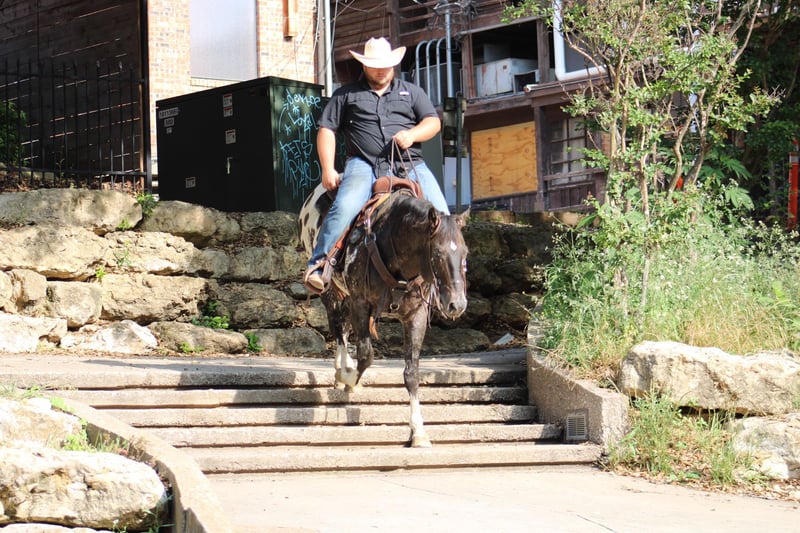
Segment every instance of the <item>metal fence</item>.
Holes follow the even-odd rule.
[[[6,58],[0,65],[0,190],[23,190],[43,188],[113,188],[135,192],[149,192],[151,188],[149,134],[142,119],[144,85],[134,69],[102,62],[86,66],[26,61],[10,61]]]

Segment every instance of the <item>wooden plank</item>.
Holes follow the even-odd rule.
[[[535,125],[533,121],[491,129],[474,131],[471,135],[472,169],[472,192],[474,200],[538,191],[538,174],[536,164]]]

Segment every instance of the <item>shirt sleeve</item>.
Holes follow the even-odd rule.
[[[340,88],[334,92],[323,110],[319,122],[318,126],[337,131],[340,127],[344,111],[345,97],[345,92]]]
[[[438,112],[428,96],[423,89],[416,85],[412,84],[407,84],[411,87],[409,90],[413,96],[413,108],[418,122],[427,117],[432,116],[438,117]]]

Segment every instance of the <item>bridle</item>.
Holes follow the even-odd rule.
[[[410,279],[404,276],[399,279],[390,272],[377,246],[377,237],[372,230],[371,217],[368,217],[365,227],[364,243],[370,258],[370,262],[382,279],[385,285],[392,291],[393,297],[389,307],[391,311],[396,311],[399,305],[397,302],[402,295],[413,290],[417,290],[419,295],[429,306],[433,305],[441,311],[441,305],[437,296],[440,283],[434,272],[433,261],[433,249],[435,238],[439,233],[441,228],[441,220],[437,219],[436,224],[431,230],[425,250],[425,254],[420,263],[420,273]],[[394,242],[390,237],[389,244],[391,252],[390,263],[399,256],[395,250]],[[426,282],[431,289],[427,299],[423,293],[423,286]]]

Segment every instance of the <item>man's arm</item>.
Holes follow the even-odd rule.
[[[339,174],[335,168],[336,137],[335,131],[321,126],[318,131],[317,140],[317,150],[322,172],[321,178],[323,187],[327,190],[334,190],[338,188],[340,179]]]
[[[435,136],[441,130],[441,120],[436,116],[429,116],[422,119],[415,127],[398,132],[393,137],[398,146],[402,149],[407,149],[415,143],[427,141]]]

